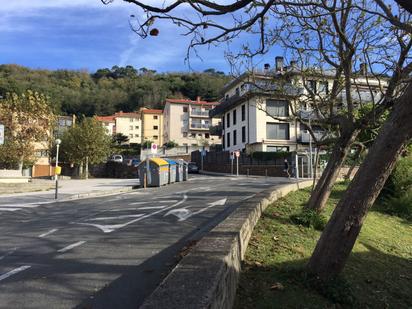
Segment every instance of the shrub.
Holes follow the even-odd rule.
[[[283,158],[287,158],[290,156],[290,152],[262,152],[258,151],[260,152],[253,152],[252,154],[252,158],[258,160],[267,161],[279,159]]]
[[[379,204],[378,209],[388,214],[398,216],[404,218],[408,220],[412,220],[412,189],[411,189],[400,196],[393,196],[385,199]]]
[[[326,217],[321,214],[320,214],[313,210],[309,209],[303,209],[300,213],[294,214],[291,215],[290,218],[293,223],[301,225],[307,227],[311,227],[317,230],[323,230],[326,225],[327,221]]]

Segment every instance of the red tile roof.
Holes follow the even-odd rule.
[[[96,116],[96,118],[98,121],[107,122],[114,122],[115,120],[115,116]]]
[[[200,105],[217,105],[220,103],[218,102],[213,102],[203,101],[199,99],[199,100],[180,99],[179,99],[166,99],[166,102],[173,103],[189,104]]]
[[[137,112],[123,112],[121,111],[116,113],[115,112],[114,117],[132,117],[139,118],[140,116],[141,115]]]
[[[142,112],[146,114],[162,114],[163,112],[163,110],[157,109],[142,109]]]

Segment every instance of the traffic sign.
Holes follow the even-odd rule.
[[[157,154],[158,146],[157,144],[153,143],[151,145],[151,153],[153,154]]]
[[[235,155],[238,159],[240,156],[240,151],[235,151]]]
[[[233,160],[234,160],[234,152],[230,152],[230,159]]]
[[[3,145],[4,143],[4,125],[0,124],[0,145]]]

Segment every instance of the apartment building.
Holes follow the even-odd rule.
[[[96,119],[100,121],[107,131],[107,134],[111,136],[118,133],[122,134],[128,137],[129,140],[128,143],[136,143],[140,144],[142,140],[142,125],[141,114],[138,112],[126,112],[120,111],[111,116],[97,116]]]
[[[221,144],[221,136],[211,133],[210,128],[220,124],[220,118],[211,118],[208,112],[219,104],[218,102],[212,102],[202,101],[199,96],[196,100],[180,99],[167,99],[164,108],[164,142],[166,143],[172,141],[182,146],[185,145],[194,145],[199,146],[217,144]]]
[[[104,127],[106,130],[108,135],[113,136],[115,133],[116,135],[116,120],[115,116],[96,116],[96,119],[101,122]]]
[[[265,64],[264,69],[243,74],[226,85],[223,91],[224,97],[219,105],[211,111],[211,116],[222,118],[222,131],[223,149],[229,151],[245,151],[249,153],[256,151],[303,151],[308,150],[311,137],[306,127],[298,121],[298,118],[308,120],[318,117],[308,102],[308,96],[315,96],[319,98],[326,98],[332,87],[335,71],[327,71],[313,70],[303,76],[301,71],[296,69],[296,63],[292,61],[289,67],[284,66],[283,57],[276,57],[275,68],[270,70],[270,64]],[[366,67],[362,65],[358,74],[354,78],[353,100],[357,102],[376,102],[381,98],[379,89],[385,81],[377,79],[367,75]],[[315,135],[318,139],[325,138],[326,132],[319,127],[314,127]],[[338,97],[343,108],[346,102],[346,95],[343,89]],[[296,117],[297,112],[301,117]]]
[[[153,109],[141,108],[142,130],[142,137],[141,142],[150,141],[158,145],[162,146],[164,142],[163,141],[163,111],[159,109]]]
[[[114,130],[115,134],[121,133],[129,138],[129,143],[141,144],[142,138],[142,119],[140,113],[136,112],[124,112],[120,111],[120,112],[114,114],[115,122],[115,126]]]

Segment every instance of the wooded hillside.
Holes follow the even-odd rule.
[[[166,98],[187,98],[194,99],[199,96],[208,101],[218,100],[220,96],[220,90],[230,78],[223,73],[210,68],[201,73],[163,73],[159,74],[146,68],[136,69],[131,66],[121,67],[115,66],[110,69],[100,69],[91,74],[85,71],[59,70],[54,71],[48,70],[36,70],[16,65],[0,65],[0,95],[4,96],[8,92],[21,93],[28,89],[34,90],[49,96],[57,114],[71,114],[91,116],[96,114],[101,115],[108,115],[120,110],[125,111],[132,111],[142,106],[160,108]]]

